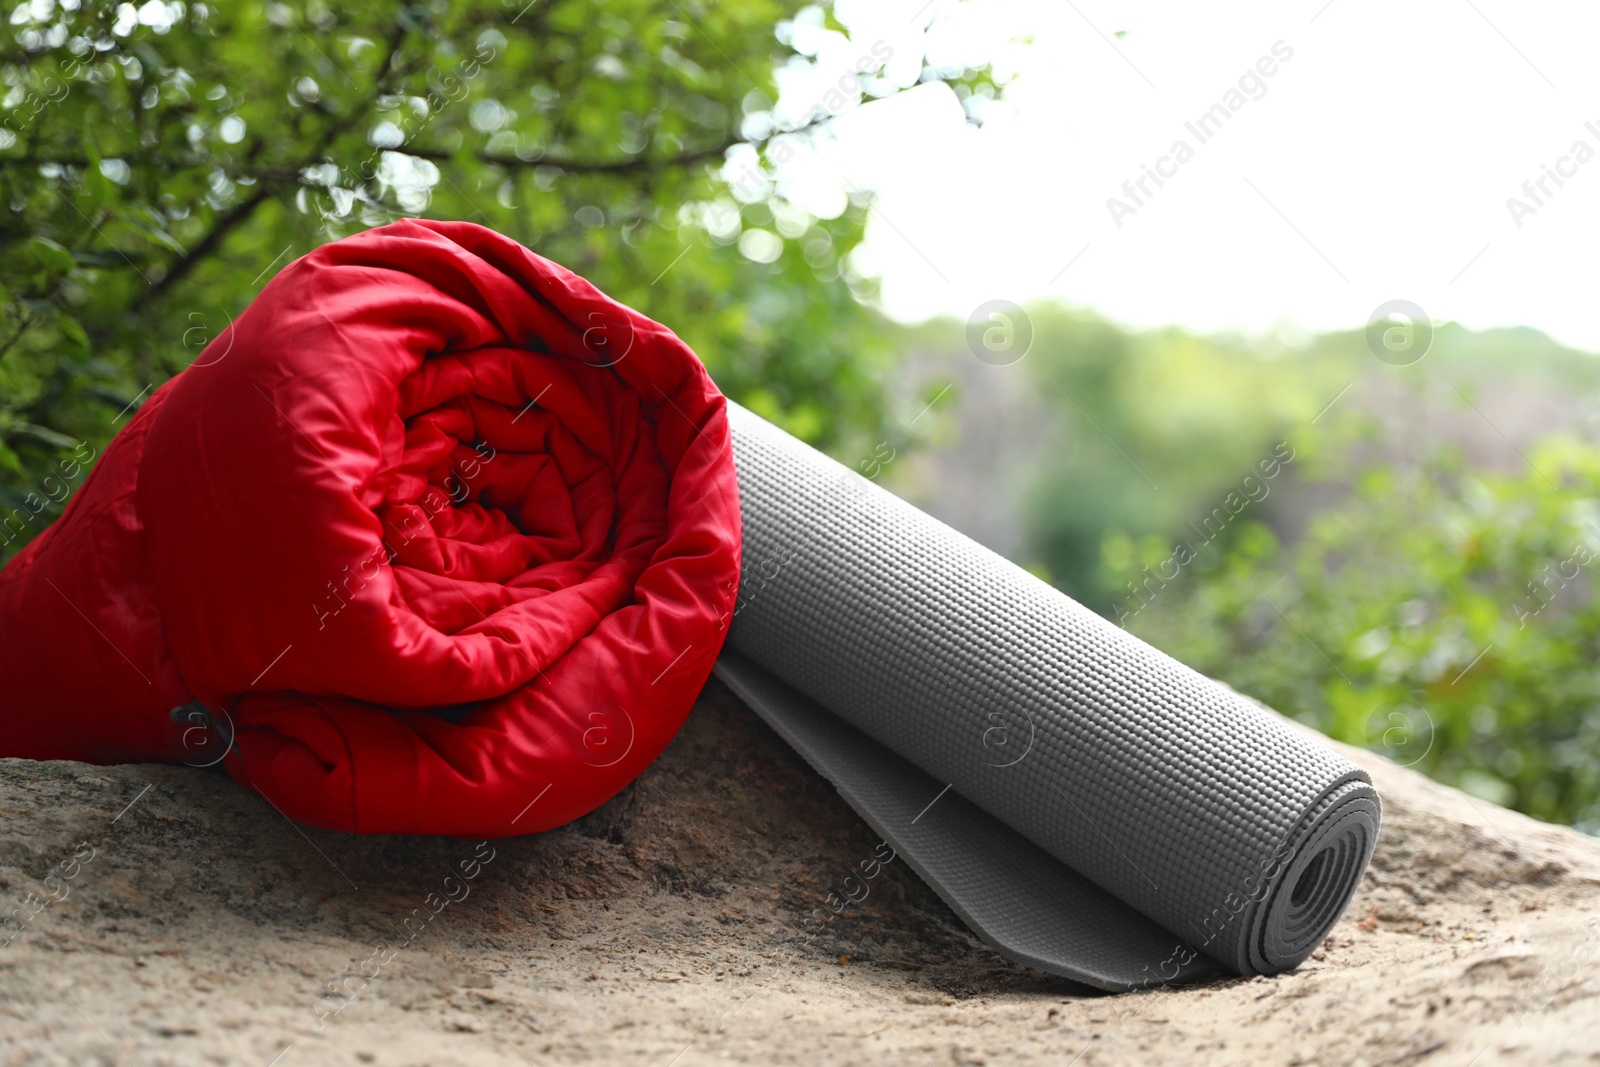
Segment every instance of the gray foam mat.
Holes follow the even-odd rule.
[[[980,935],[1012,959],[1105,989],[1144,987],[1155,970],[1163,981],[1203,974],[1213,963],[1238,974],[1273,973],[1295,966],[1313,951],[1348,903],[1377,841],[1380,802],[1364,772],[1245,699],[1131,636],[1036,578],[737,405],[729,404],[744,523],[744,572],[721,675],[846,796]],[[947,784],[950,791],[913,825],[906,821]],[[1173,962],[1178,944],[1193,950],[1190,963]]]
[[[1221,968],[1169,932],[1064,865],[1004,823],[830,713],[736,652],[726,651],[713,672],[807,760],[983,940],[1012,961],[1070,977],[1100,988],[1129,989],[1221,973]]]

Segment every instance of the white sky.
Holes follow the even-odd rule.
[[[1533,325],[1574,346],[1600,350],[1596,237],[1600,235],[1600,155],[1584,164],[1518,229],[1505,202],[1582,139],[1600,154],[1600,67],[1592,55],[1600,24],[1598,6],[1465,0],[1395,4],[1369,0],[1212,4],[1083,0],[971,0],[957,24],[942,0],[918,15],[924,0],[855,0],[840,5],[856,43],[820,53],[830,64],[849,64],[873,41],[896,49],[890,66],[915,64],[916,33],[933,18],[941,52],[993,55],[1019,72],[981,130],[964,128],[959,106],[945,88],[931,85],[841,116],[821,158],[792,171],[795,186],[844,180],[880,194],[859,263],[883,277],[885,309],[905,321],[945,312],[964,319],[980,302],[1057,296],[1136,327],[1176,323],[1198,329],[1296,332],[1361,326],[1376,306],[1396,298],[1416,302],[1433,318],[1474,326]],[[1202,144],[1183,127],[1223,96],[1280,39],[1294,52],[1213,139]],[[1105,202],[1182,137],[1195,154],[1119,230]],[[832,78],[786,84],[782,102],[809,109]],[[1030,46],[1005,43],[1031,31]]]

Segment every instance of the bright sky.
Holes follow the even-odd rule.
[[[855,43],[821,51],[831,73],[879,44],[893,51],[888,72],[915,72],[917,33],[933,19],[941,55],[991,55],[1018,74],[979,130],[964,127],[960,106],[946,89],[931,85],[841,116],[821,159],[792,170],[793,188],[825,200],[838,179],[880,194],[859,263],[883,277],[885,308],[906,321],[946,312],[963,318],[984,301],[1057,296],[1137,327],[1176,323],[1199,329],[1318,330],[1359,326],[1385,301],[1412,300],[1437,321],[1539,327],[1567,344],[1599,350],[1600,68],[1592,56],[1600,22],[1596,5],[1464,0],[1396,4],[1365,0],[1214,4],[1085,0],[969,0],[956,22],[946,1],[841,0]],[[782,106],[810,110],[836,75],[785,84]],[[1238,106],[1204,143],[1186,127],[1215,104]],[[1136,204],[1121,187],[1158,163],[1170,174]],[[1546,166],[1566,172],[1559,187],[1548,177],[1535,202],[1521,187],[1544,176]],[[1136,209],[1115,223],[1106,202],[1113,195]],[[1515,195],[1533,210],[1514,221],[1506,201]],[[1162,161],[1182,139],[1193,158]],[[1271,77],[1250,78],[1260,61]],[[1029,46],[1006,43],[1031,32]]]

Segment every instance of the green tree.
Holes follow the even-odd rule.
[[[184,368],[282,265],[323,242],[406,215],[475,220],[514,237],[680,332],[727,391],[824,447],[876,427],[880,372],[890,350],[876,317],[860,303],[871,282],[852,276],[846,259],[862,238],[869,203],[859,196],[825,219],[787,200],[773,175],[840,108],[939,80],[965,95],[994,93],[987,71],[912,65],[912,77],[889,80],[882,49],[860,42],[867,69],[791,124],[774,119],[777,65],[811,62],[791,45],[796,19],[832,33],[849,32],[818,8],[782,0],[716,4],[698,0],[383,0],[335,8],[319,0],[111,3],[35,0],[17,6],[0,43],[0,186],[8,205],[0,242],[0,507],[28,515],[28,530],[0,551],[7,555],[48,520],[79,441],[102,444],[157,384]]]

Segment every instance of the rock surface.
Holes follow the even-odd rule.
[[[884,866],[864,898],[822,925],[805,922],[879,844],[836,793],[715,681],[678,739],[640,780],[599,811],[560,831],[487,845],[442,838],[357,837],[299,827],[213,770],[0,761],[0,900],[20,921],[0,931],[0,1064],[500,1065],[594,1063],[691,1067],[695,1064],[1116,1064],[1451,1065],[1600,1063],[1600,841],[1474,800],[1358,750],[1343,750],[1372,771],[1386,802],[1378,853],[1354,902],[1319,952],[1293,974],[1110,997],[1012,966],[981,945],[901,861]]]

